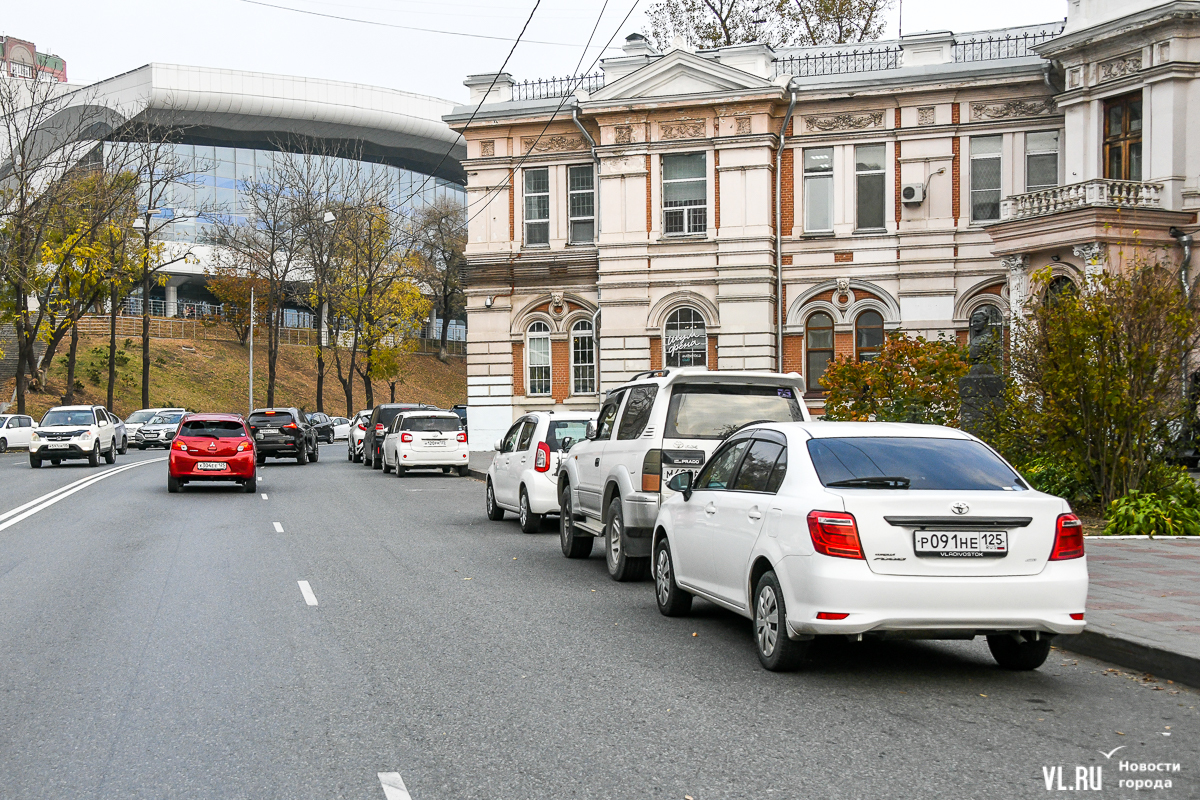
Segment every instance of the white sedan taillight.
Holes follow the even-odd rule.
[[[811,538],[816,552],[831,556],[855,559],[864,559],[855,519],[851,514],[839,512],[813,511],[806,516]]]
[[[537,450],[534,467],[536,472],[548,472],[550,463],[550,451],[547,443],[543,442],[539,442],[537,446]]]

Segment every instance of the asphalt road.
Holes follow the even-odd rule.
[[[378,773],[399,773],[413,800],[464,798],[1013,798],[1046,796],[1045,769],[1063,767],[1063,784],[1073,787],[1076,766],[1102,767],[1103,790],[1083,796],[1120,797],[1146,794],[1117,788],[1118,779],[1172,779],[1171,797],[1200,797],[1200,696],[1183,686],[1149,681],[1056,650],[1041,671],[1015,674],[995,668],[984,643],[823,643],[806,669],[791,675],[768,674],[755,661],[748,622],[699,601],[691,619],[667,619],[656,613],[651,584],[615,584],[607,578],[600,550],[586,563],[563,559],[552,527],[539,535],[522,535],[514,521],[489,522],[483,514],[482,484],[472,479],[416,474],[400,479],[346,463],[344,445],[325,446],[318,464],[271,463],[260,471],[262,497],[211,486],[168,496],[161,461],[118,472],[18,521],[0,519],[0,798],[404,798],[395,788],[386,796]],[[20,453],[0,455],[0,515],[64,485],[114,468],[77,466],[32,470]],[[1120,760],[1181,763],[1178,774],[1117,772]],[[116,468],[164,454],[130,452]]]

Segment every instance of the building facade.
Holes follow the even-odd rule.
[[[61,82],[67,82],[66,61],[59,56],[53,54],[38,52],[35,44],[12,36],[0,36],[0,71],[4,77],[23,80],[39,80]]]
[[[981,308],[995,326],[1006,326],[1029,290],[1031,273],[1048,266],[1057,280],[1078,283],[1091,270],[1135,259],[1155,248],[1178,260],[1170,228],[1192,223],[1200,200],[1200,107],[1198,2],[1071,0],[1066,22],[966,35],[935,31],[868,46],[773,50],[763,44],[657,53],[638,34],[627,38],[623,56],[602,61],[603,74],[578,79],[516,83],[507,74],[470,76],[471,101],[445,118],[467,143],[468,247],[468,388],[473,440],[483,447],[528,409],[595,406],[597,394],[644,370],[692,365],[718,369],[777,369],[805,374],[810,409],[822,411],[821,373],[833,357],[872,358],[889,330],[968,339],[968,320]]]

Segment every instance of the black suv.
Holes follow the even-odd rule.
[[[332,419],[327,415],[321,412],[307,413],[307,419],[309,423],[314,429],[317,440],[332,444],[334,440],[334,425]]]
[[[254,409],[248,420],[250,431],[255,440],[258,465],[264,464],[267,457],[282,458],[294,457],[300,465],[319,460],[319,451],[315,429],[308,422],[304,414],[295,408]]]
[[[362,450],[364,463],[374,469],[382,469],[382,451],[383,441],[394,418],[401,412],[418,409],[437,410],[435,407],[424,404],[402,403],[379,404],[374,408],[368,421],[364,437]]]

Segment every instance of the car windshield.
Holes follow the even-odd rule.
[[[978,491],[1021,491],[1028,488],[1018,475],[989,448],[975,440],[913,437],[846,437],[813,439],[808,442],[808,449],[819,478],[824,486],[839,484],[843,488],[883,489]]]
[[[232,438],[243,437],[247,435],[242,423],[234,420],[216,420],[190,419],[183,424],[180,432],[180,436],[187,436],[221,438]]]
[[[293,422],[291,414],[284,412],[272,412],[270,413],[257,413],[252,415],[249,419],[249,424],[254,427],[279,427]]]
[[[746,424],[759,421],[786,422],[804,420],[795,388],[788,386],[755,386],[716,384],[692,384],[675,386],[669,406],[665,436],[675,438],[722,439]]]
[[[183,416],[181,413],[172,413],[170,414],[160,414],[153,417],[150,422],[149,425],[172,424],[177,424]]]
[[[423,432],[453,432],[461,429],[461,421],[456,417],[406,417],[401,424],[401,430]]]
[[[41,422],[41,427],[67,426],[89,426],[95,423],[94,413],[90,410],[51,410],[46,413]]]
[[[546,443],[552,452],[560,452],[563,448],[563,441],[568,438],[576,442],[585,439],[587,420],[552,420],[549,426],[546,439]]]
[[[130,414],[126,421],[128,423],[132,423],[136,424],[147,423],[155,414],[155,412],[148,410],[139,410]]]

